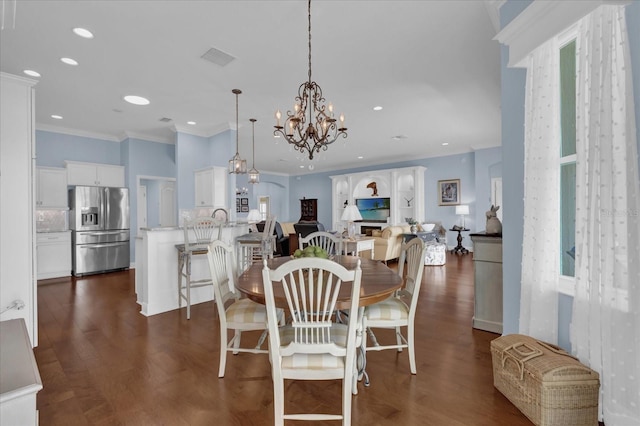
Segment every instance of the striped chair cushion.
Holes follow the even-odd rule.
[[[344,358],[334,356],[330,354],[305,354],[300,353],[290,356],[282,357],[282,369],[325,369],[344,368]],[[347,338],[347,326],[344,324],[333,324],[331,332],[331,341],[341,346],[345,346]],[[280,328],[280,333],[281,345],[285,346],[294,340],[294,332],[292,326],[285,326]]]
[[[408,319],[408,308],[402,301],[394,297],[392,297],[383,301],[366,307],[364,313],[367,319],[373,321],[397,320]]]
[[[239,299],[227,308],[226,313],[226,318],[228,323],[252,323],[267,324],[267,315],[265,306],[257,303],[245,298],[246,299]]]

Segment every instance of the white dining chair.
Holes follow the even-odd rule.
[[[416,374],[414,332],[415,326],[414,321],[424,268],[424,263],[427,247],[420,238],[415,238],[407,243],[403,243],[398,264],[398,271],[400,278],[404,276],[405,284],[402,290],[398,291],[395,295],[375,304],[364,307],[363,326],[367,332],[363,333],[362,344],[365,352],[395,349],[400,353],[404,348],[408,348],[411,374]],[[396,335],[396,344],[380,345],[377,340],[372,328],[394,328]],[[372,346],[367,347],[367,333],[372,341]],[[401,331],[401,327],[407,327],[406,338]]]
[[[268,353],[268,349],[260,349],[266,337],[267,327],[267,315],[265,306],[246,298],[241,298],[235,288],[235,274],[234,267],[235,263],[233,247],[217,239],[209,245],[207,253],[210,271],[214,286],[215,298],[220,324],[220,355],[218,377],[224,377],[225,372],[227,351],[236,354],[240,352],[255,353]],[[251,348],[241,348],[241,341],[242,331],[264,330],[255,347]],[[235,330],[233,337],[227,342],[229,329]],[[282,320],[282,311],[278,310],[275,315],[278,320]]]
[[[356,339],[357,321],[352,321],[347,324],[333,322],[338,294],[342,286],[348,286],[350,293],[350,310],[357,313],[362,273],[359,259],[354,270],[349,270],[336,262],[320,258],[298,258],[284,263],[272,271],[264,260],[263,281],[269,328],[270,357],[274,390],[274,409],[275,425],[283,425],[285,419],[300,420],[342,420],[343,425],[351,425],[351,406],[356,350]],[[284,380],[342,380],[342,414],[320,413],[284,413]],[[277,314],[274,287],[283,289],[287,316],[291,318],[291,323],[283,327],[277,327]]]
[[[311,233],[305,237],[299,236],[299,249],[303,249],[309,245],[321,247],[330,255],[341,255],[343,250],[343,241],[341,237],[325,231],[317,231]]]
[[[178,292],[179,310],[182,306],[182,301],[186,301],[187,313],[187,319],[190,319],[191,297],[191,290],[195,288],[214,285],[209,276],[198,279],[192,279],[192,261],[194,256],[206,254],[209,243],[215,239],[214,235],[220,238],[221,226],[220,222],[210,217],[199,217],[189,221],[185,221],[183,229],[184,231],[184,244],[175,245],[178,252]],[[194,234],[192,238],[190,234]]]

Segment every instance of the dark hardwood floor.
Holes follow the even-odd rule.
[[[186,320],[184,309],[146,318],[139,313],[134,287],[133,270],[87,277],[40,281],[38,288],[39,324],[39,346],[34,350],[44,387],[37,397],[41,425],[273,425],[273,395],[267,355],[240,354],[228,357],[225,379],[217,379],[219,328],[213,302],[192,306],[191,320]],[[472,329],[473,303],[473,265],[471,256],[449,256],[445,267],[426,267],[416,320],[417,325],[416,340],[417,376],[410,375],[407,354],[391,350],[369,353],[367,368],[372,384],[367,389],[360,382],[358,395],[353,398],[353,425],[441,425],[516,426],[533,424],[493,387],[489,342],[499,335]],[[286,386],[287,409],[340,411],[340,381],[307,382],[287,381]],[[253,344],[257,335],[250,334],[242,340]],[[376,331],[379,341],[391,335]]]

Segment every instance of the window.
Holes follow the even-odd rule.
[[[259,196],[258,199],[258,209],[260,213],[261,217],[262,220],[266,220],[267,218],[270,214],[270,197],[266,196]]]
[[[560,271],[562,276],[569,277],[575,277],[575,239],[576,195],[576,43],[574,39],[560,49],[560,133],[561,137],[560,146],[560,255]]]

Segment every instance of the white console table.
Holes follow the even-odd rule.
[[[36,405],[36,395],[43,387],[24,320],[19,318],[0,322],[0,338],[2,342],[0,346],[0,425],[38,425],[38,420]]]
[[[371,237],[355,237],[355,240],[345,239],[343,241],[344,249],[345,253],[350,253],[357,256],[360,252],[370,250],[370,258],[373,259],[374,257],[374,245],[375,239]]]
[[[503,301],[502,256],[502,236],[483,233],[475,233],[470,235],[474,249],[473,255],[474,263],[475,298],[473,324],[474,328],[501,334],[503,329],[503,311],[502,307]]]

